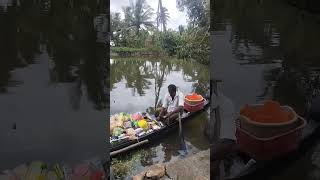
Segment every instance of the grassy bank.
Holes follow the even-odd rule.
[[[121,47],[111,47],[111,54],[114,56],[127,57],[144,56],[155,56],[164,55],[165,53],[158,48],[139,48]]]

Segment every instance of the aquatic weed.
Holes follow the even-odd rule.
[[[111,168],[115,178],[118,179],[122,179],[126,177],[134,171],[136,167],[134,167],[134,163],[135,164],[140,160],[141,160],[142,155],[145,154],[144,150],[139,150],[139,151],[132,153],[130,153],[125,156],[121,158],[113,159],[111,163]]]

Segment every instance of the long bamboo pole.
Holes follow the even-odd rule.
[[[119,150],[117,150],[113,152],[110,153],[111,158],[112,157],[119,154],[120,153],[122,153],[137,147],[150,142],[149,141],[148,139],[145,140],[141,141],[131,145],[127,147],[123,148]]]
[[[212,138],[215,142],[219,140],[220,138],[221,120],[220,111],[220,107],[219,102],[215,102],[213,103],[217,103],[213,110],[215,114],[215,120],[213,123],[213,133],[213,138]],[[214,172],[214,176],[216,176],[219,180],[223,180],[225,179],[224,164],[223,160],[222,160],[217,163],[219,167],[218,166],[219,171],[218,172]],[[215,99],[218,100],[219,98],[218,85],[217,83],[222,81],[220,80],[215,80],[217,79],[213,80],[213,89],[214,93],[217,98]],[[214,146],[213,148],[215,148]]]

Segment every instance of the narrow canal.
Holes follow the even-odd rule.
[[[146,59],[138,58],[117,58],[110,60],[110,81],[111,85],[110,100],[110,110],[112,114],[123,112],[131,113],[140,112],[148,112],[153,113],[155,105],[163,98],[169,84],[175,84],[184,95],[195,91],[200,94],[204,94],[208,91],[210,74],[207,66],[193,62],[167,58],[150,58]],[[162,139],[146,147],[136,151],[130,152],[123,157],[113,159],[112,166],[115,171],[116,176],[124,178],[138,173],[143,169],[156,163],[169,162],[179,158],[180,139],[179,141],[178,130],[167,135]],[[187,121],[183,126],[184,133],[186,142],[188,146],[189,153],[192,154],[209,148],[209,142],[204,133],[205,124],[209,117],[209,111],[204,112]],[[122,171],[120,169],[128,167]]]

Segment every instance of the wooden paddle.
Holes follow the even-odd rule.
[[[186,156],[187,154],[187,148],[186,144],[184,140],[183,130],[182,127],[181,116],[181,112],[179,112],[178,120],[179,122],[179,128],[180,144],[180,148],[179,152],[182,156]]]

